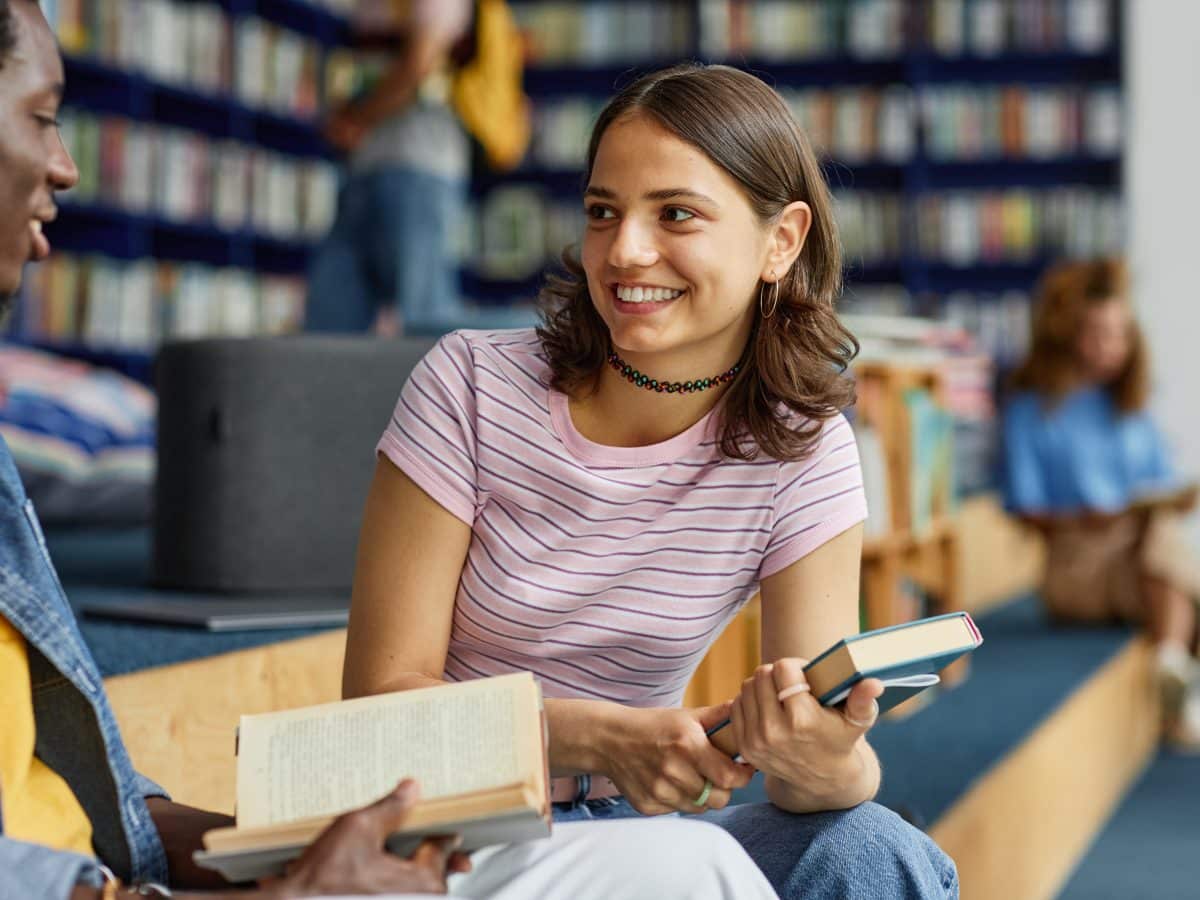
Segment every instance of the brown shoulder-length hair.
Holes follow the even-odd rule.
[[[812,210],[812,225],[797,261],[778,283],[778,302],[772,317],[764,319],[758,307],[741,369],[722,399],[720,449],[729,458],[752,459],[761,451],[778,460],[802,459],[813,449],[824,421],[854,402],[854,386],[844,372],[858,350],[858,343],[837,319],[833,304],[841,289],[841,255],[830,195],[811,147],[781,97],[758,78],[733,68],[719,65],[684,64],[643,76],[621,91],[603,109],[593,129],[588,150],[586,177],[590,177],[602,136],[612,123],[636,115],[645,115],[700,150],[738,182],[761,223],[770,223],[793,201],[805,201]],[[544,324],[537,330],[552,371],[551,385],[564,392],[595,384],[610,349],[610,334],[591,301],[582,265],[570,247],[561,254],[567,275],[549,275],[539,298]],[[797,428],[792,414],[809,419]]]
[[[1116,257],[1068,262],[1054,266],[1043,277],[1036,292],[1028,356],[1012,375],[1013,388],[1040,393],[1049,405],[1055,405],[1078,383],[1077,338],[1088,310],[1113,299],[1128,303],[1128,278],[1125,263]],[[1137,321],[1130,317],[1130,353],[1123,370],[1107,387],[1117,408],[1124,412],[1140,410],[1146,403],[1149,385],[1149,363],[1146,345]]]

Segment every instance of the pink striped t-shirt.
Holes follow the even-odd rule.
[[[692,673],[727,622],[755,594],[760,579],[775,574],[867,516],[856,445],[849,425],[840,414],[829,420],[813,453],[801,462],[781,462],[764,457],[748,463],[720,457],[714,412],[674,438],[654,445],[628,448],[599,445],[574,428],[565,395],[549,388],[549,369],[536,334],[531,329],[499,332],[461,331],[447,336],[415,367],[402,391],[392,419],[377,448],[450,513],[472,526],[473,534],[458,590],[444,677],[456,681],[526,669],[540,678],[546,696],[599,698],[636,706],[678,706]]]

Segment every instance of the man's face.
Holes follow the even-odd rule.
[[[22,268],[27,261],[44,259],[51,249],[40,228],[56,216],[54,192],[72,187],[78,181],[78,173],[58,134],[56,120],[63,90],[63,67],[53,35],[36,4],[18,0],[10,3],[16,26],[16,45],[0,69],[0,315],[5,313],[21,281]]]

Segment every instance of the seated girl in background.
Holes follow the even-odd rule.
[[[822,708],[804,689],[803,663],[858,628],[861,525],[866,513],[855,440],[841,411],[854,397],[844,371],[857,346],[834,314],[842,267],[831,201],[812,151],[781,98],[757,78],[728,67],[685,65],[646,76],[616,95],[597,120],[589,146],[581,259],[564,254],[567,276],[551,279],[543,295],[544,325],[536,331],[458,332],[443,339],[410,376],[382,441],[359,548],[343,686],[349,697],[529,669],[544,686],[558,819],[690,812],[733,832],[783,897],[957,897],[955,866],[928,838],[871,800],[879,786],[880,766],[865,737],[877,715],[878,680],[856,685],[843,710]],[[730,703],[703,709],[678,708],[693,672],[724,625],[757,593],[761,593],[763,665]],[[763,772],[769,802],[724,808],[756,770]],[[713,746],[704,732],[728,715],[743,764]]]
[[[1014,392],[1004,409],[1004,481],[1007,507],[1046,536],[1047,558],[1041,594],[1052,617],[1067,621],[1101,622],[1118,620],[1144,623],[1155,641],[1168,739],[1200,747],[1200,694],[1189,701],[1188,688],[1194,681],[1197,569],[1186,546],[1177,537],[1172,519],[1192,505],[1196,493],[1181,486],[1160,433],[1146,408],[1150,368],[1145,344],[1130,307],[1125,266],[1117,259],[1059,264],[1044,277],[1036,298],[1029,355],[1013,376]]]

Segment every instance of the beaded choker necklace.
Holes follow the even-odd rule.
[[[614,352],[610,352],[607,359],[610,366],[628,381],[636,386],[660,393],[689,393],[702,391],[732,381],[741,368],[740,363],[733,366],[724,373],[712,377],[683,382],[661,382],[648,377],[632,367]]]

